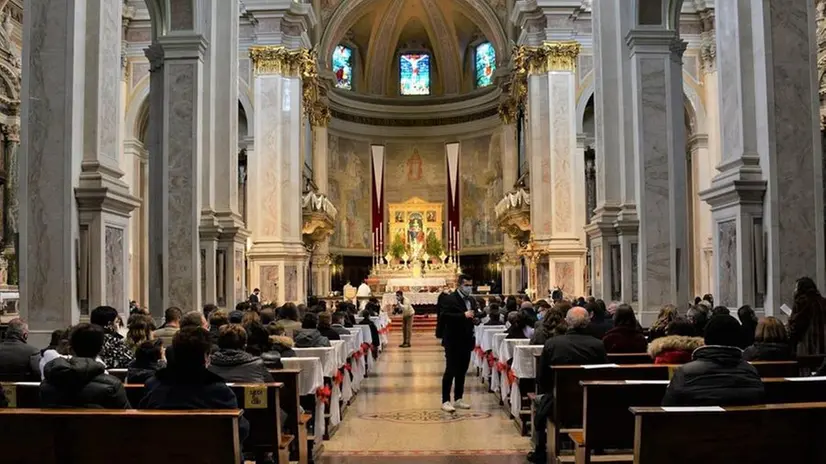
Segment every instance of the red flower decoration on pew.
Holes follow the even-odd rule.
[[[364,354],[360,351],[357,351],[352,354],[352,358],[357,360],[361,358],[363,355]]]
[[[484,352],[481,347],[480,345],[476,345],[474,349],[474,351],[477,355],[481,357],[484,356]]]
[[[352,370],[352,366],[351,363],[347,362],[346,364],[345,362],[344,369],[349,372],[353,371]]]
[[[343,375],[341,371],[337,370],[333,380],[336,385],[341,385],[343,381]],[[345,367],[346,369],[346,364]]]
[[[510,369],[507,373],[507,377],[508,379],[509,385],[513,385],[517,380],[517,378],[514,370]]]
[[[332,392],[329,386],[325,385],[326,386],[320,387],[316,390],[316,397],[317,401],[320,401],[328,405],[332,394]]]
[[[509,367],[506,363],[501,362],[497,362],[496,364],[497,370],[501,373],[507,372]]]
[[[496,362],[496,359],[492,352],[488,352],[487,354],[487,358],[488,364],[490,368],[493,368]]]

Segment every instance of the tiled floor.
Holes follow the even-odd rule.
[[[324,452],[320,464],[378,464],[382,463],[405,464],[421,463],[490,464],[525,463],[525,454],[529,448],[529,440],[520,435],[493,395],[488,392],[471,370],[466,379],[465,397],[473,406],[472,410],[451,415],[440,411],[441,378],[444,366],[444,356],[438,340],[430,333],[415,333],[412,348],[407,349],[398,348],[399,334],[397,330],[391,337],[389,349],[381,356],[374,373],[366,380],[354,402],[347,411],[338,431],[332,439],[324,444]]]

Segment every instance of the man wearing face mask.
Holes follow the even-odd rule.
[[[470,405],[463,400],[465,376],[469,366],[471,353],[474,346],[474,325],[473,321],[478,309],[475,299],[471,297],[473,288],[471,277],[463,274],[458,277],[459,288],[454,292],[440,299],[439,312],[439,321],[441,325],[442,345],[445,350],[446,365],[442,381],[442,410],[452,413],[458,409],[470,409]],[[451,387],[455,380],[454,398],[455,402],[451,403],[450,396]]]

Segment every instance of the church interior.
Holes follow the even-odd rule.
[[[136,439],[156,440],[140,424],[155,424],[172,437],[184,427],[221,437],[202,449],[125,457],[123,462],[387,463],[635,462],[826,462],[826,452],[813,446],[808,431],[826,417],[826,302],[816,290],[826,288],[826,201],[823,133],[826,121],[826,0],[0,0],[0,228],[0,334],[66,358],[96,358],[107,376],[119,377],[132,408],[117,414],[53,413],[46,406],[47,362],[28,377],[7,371],[0,340],[0,385],[9,407],[0,409],[0,448],[17,447],[25,437],[4,431],[32,426],[60,436],[60,428],[134,430]],[[144,343],[163,339],[163,366],[192,312],[199,312],[214,346],[205,367],[212,373],[234,326],[244,325],[242,351],[270,369],[265,382],[228,381],[238,402],[231,413],[166,411],[153,419],[145,409],[144,385],[130,384],[132,367],[73,350],[74,327],[100,326],[101,308],[115,308],[105,335],[129,341],[145,318],[147,337],[136,337],[127,358],[137,360]],[[753,403],[684,403],[685,409],[662,406],[685,371],[653,361],[656,336],[676,337],[680,320],[703,348],[712,348],[721,316],[734,320],[750,342],[737,348],[745,354],[776,321],[789,345],[786,358],[738,358],[766,392]],[[579,324],[577,309],[617,330],[628,316],[644,341],[639,349],[612,353],[608,335],[595,337],[607,357],[549,369],[552,323],[567,337]],[[86,455],[55,437],[52,454],[18,453],[16,462],[102,462],[125,441],[112,435],[110,445]],[[449,402],[458,326],[473,334],[465,390]],[[322,346],[298,346],[298,331],[331,326],[342,332]],[[265,355],[280,336],[298,352],[273,369]],[[731,447],[757,420],[761,444]],[[256,320],[267,346],[253,353]],[[157,333],[174,327],[167,340]]]

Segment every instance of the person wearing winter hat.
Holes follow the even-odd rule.
[[[743,352],[737,346],[741,338],[740,323],[730,315],[717,315],[707,323],[704,338],[705,346],[699,347],[693,352],[692,361],[676,369],[663,399],[663,406],[742,406],[760,404],[764,401],[765,393],[763,384],[757,370],[743,359]]]

